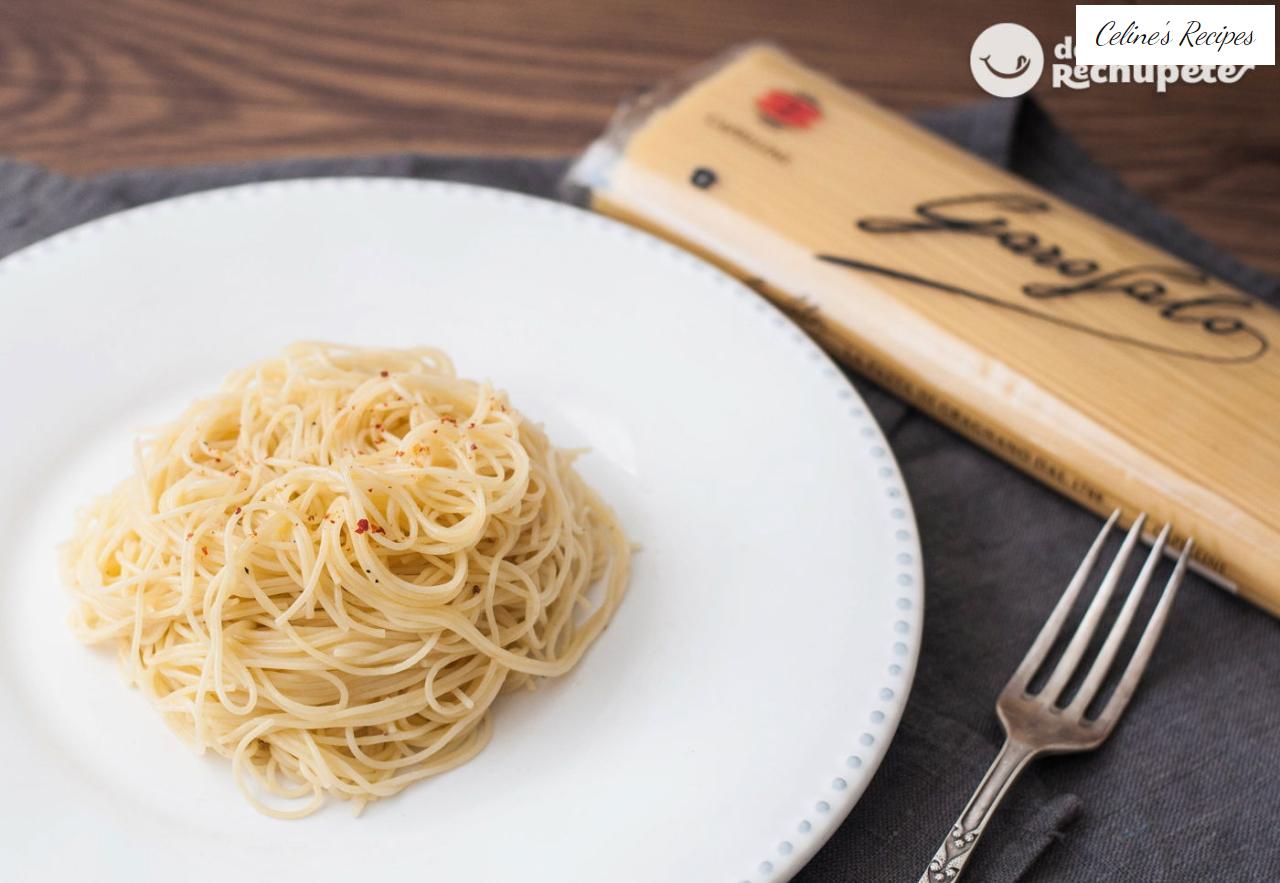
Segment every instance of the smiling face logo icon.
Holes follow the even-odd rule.
[[[1024,94],[1032,88],[1042,75],[1044,64],[1044,53],[1039,41],[1031,31],[1020,25],[1012,23],[999,23],[989,27],[976,38],[970,53],[970,65],[975,80],[986,92],[999,97],[1012,97]]]
[[[981,60],[984,64],[989,72],[1002,79],[1016,79],[1026,72],[1029,67],[1030,63],[1029,59],[1025,56],[1019,56],[1016,69],[1007,73],[1001,71],[991,65],[990,56],[984,56]]]

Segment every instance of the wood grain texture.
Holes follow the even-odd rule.
[[[989,23],[1009,20],[1029,26],[1049,47],[1074,27],[1072,4],[998,1],[976,4],[747,0],[604,0],[502,0],[498,2],[386,0],[210,0],[201,3],[166,0],[9,0],[0,6],[0,152],[79,173],[122,167],[248,160],[266,157],[402,150],[547,155],[577,152],[599,132],[619,100],[738,41],[775,37],[800,57],[891,107],[904,111],[983,99],[966,66],[971,41]],[[1181,85],[1162,95],[1143,85],[1096,87],[1080,92],[1037,86],[1037,94],[1083,144],[1133,186],[1245,260],[1280,274],[1280,113],[1280,72],[1263,67],[1232,86]]]

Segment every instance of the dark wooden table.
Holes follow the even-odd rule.
[[[767,36],[893,108],[908,110],[984,99],[967,69],[973,38],[990,23],[1013,20],[1032,28],[1048,49],[1073,29],[1073,4],[985,0],[981,3],[740,0],[499,0],[204,0],[8,0],[0,6],[0,152],[79,174],[126,166],[245,160],[274,156],[405,150],[549,155],[577,152],[599,132],[617,101],[738,41]],[[1035,91],[1063,125],[1129,184],[1245,260],[1280,275],[1280,71],[1259,67],[1233,86],[1177,84],[1161,95],[1150,85],[1095,86],[1083,91],[1049,88],[1047,73]]]

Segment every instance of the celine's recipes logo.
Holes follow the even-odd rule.
[[[1269,348],[1267,337],[1247,320],[1254,300],[1240,294],[1218,290],[1210,276],[1189,266],[1163,262],[1110,268],[1085,255],[1068,255],[1059,245],[1045,241],[1024,221],[1015,221],[1012,216],[1028,217],[1052,212],[1052,204],[1042,198],[1016,193],[994,193],[937,198],[920,203],[908,217],[870,217],[857,220],[857,228],[872,235],[934,235],[966,237],[985,242],[1035,266],[1052,270],[1060,278],[1056,283],[1026,282],[1012,298],[845,256],[819,253],[818,259],[853,270],[895,279],[950,296],[965,298],[1108,341],[1176,357],[1214,363],[1243,363],[1258,360]],[[1150,316],[1163,328],[1150,338],[1139,337],[1105,325],[1080,322],[1054,312],[1049,305],[1065,299],[1121,297],[1150,309]],[[1185,328],[1190,334],[1169,335],[1171,328]]]
[[[1254,66],[1244,65],[1085,65],[1075,63],[1076,47],[1073,37],[1068,35],[1054,47],[1054,57],[1057,61],[1052,68],[1052,87],[1082,90],[1097,85],[1121,83],[1153,84],[1158,93],[1165,93],[1169,85],[1180,82],[1188,84],[1231,84],[1239,81]]]
[[[1066,35],[1053,49],[1051,88],[1088,89],[1095,85],[1118,83],[1151,84],[1161,94],[1172,84],[1230,84],[1239,81],[1254,65],[1225,63],[1237,57],[1252,58],[1262,36],[1240,26],[1212,23],[1193,17],[1165,20],[1160,24],[1146,24],[1144,19],[1100,16],[1097,20],[1078,19],[1077,36]],[[970,51],[970,68],[977,84],[988,93],[1000,97],[1015,97],[1026,93],[1039,81],[1045,65],[1045,54],[1038,38],[1028,28],[1007,21],[990,26],[977,37]],[[1078,62],[1077,55],[1097,59],[1151,60],[1157,58],[1173,58],[1197,63],[1098,64]]]

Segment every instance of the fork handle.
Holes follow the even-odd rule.
[[[1025,767],[1037,754],[1036,750],[1018,741],[1006,739],[1005,743],[947,837],[938,848],[927,869],[919,879],[919,883],[951,883],[959,878],[994,811],[1012,784]]]

